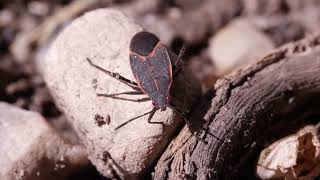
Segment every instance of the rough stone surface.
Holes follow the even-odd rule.
[[[43,118],[42,116],[37,113],[20,109],[6,103],[0,102],[0,179],[8,179],[12,180],[19,179],[35,180],[39,179],[58,179],[63,177],[74,168],[83,166],[89,163],[86,153],[82,147],[78,146],[73,146],[64,141],[49,125]]]
[[[261,32],[248,21],[244,19],[239,19],[232,22],[228,25],[222,29],[212,38],[210,40],[209,54],[215,66],[215,74],[220,75],[225,74],[233,70],[252,63],[259,59],[259,57],[264,55],[269,52],[274,48],[274,44],[268,36]]]
[[[49,49],[44,60],[39,62],[39,66],[44,76],[46,82],[58,105],[68,118],[86,147],[91,161],[104,176],[126,178],[138,177],[148,170],[165,148],[176,128],[182,122],[172,110],[168,109],[163,112],[157,111],[152,121],[161,123],[147,123],[147,117],[143,117],[129,123],[125,126],[117,130],[114,129],[129,119],[151,110],[152,106],[151,101],[143,102],[132,102],[103,97],[97,97],[96,93],[116,93],[133,90],[131,88],[115,79],[89,65],[85,58],[90,58],[94,63],[110,71],[116,72],[129,79],[134,80],[129,63],[129,43],[133,35],[143,29],[118,10],[110,9],[100,9],[88,13],[77,19],[64,29]],[[182,109],[190,108],[190,103],[198,97],[200,90],[195,80],[188,76],[179,75],[173,85],[172,93],[174,102]],[[124,95],[123,98],[137,99],[146,97],[146,95]]]

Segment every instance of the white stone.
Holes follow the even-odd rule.
[[[250,64],[257,61],[262,57],[271,51],[275,46],[271,39],[266,35],[260,31],[252,24],[248,20],[244,19],[239,19],[232,22],[218,32],[214,37],[210,39],[209,54],[214,63],[215,69],[215,74],[219,76],[227,73],[231,71]]]

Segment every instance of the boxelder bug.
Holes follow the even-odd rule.
[[[131,101],[139,101],[137,102],[152,100],[153,109],[150,111],[127,121],[116,128],[117,129],[138,118],[149,114],[148,120],[149,124],[157,109],[163,111],[168,107],[180,114],[172,104],[170,104],[170,90],[173,78],[178,72],[177,66],[184,52],[184,47],[182,48],[173,68],[172,66],[169,54],[166,48],[154,34],[143,31],[135,34],[130,43],[130,50],[129,55],[131,68],[137,83],[126,78],[116,73],[108,71],[92,63],[92,62],[88,57],[87,60],[90,64],[90,65],[102,71],[128,85],[136,91],[125,92],[113,94],[99,94],[97,95],[119,99],[128,100],[123,98],[117,97],[117,95],[126,94],[147,94],[149,98],[145,98]],[[171,71],[174,67],[175,72]]]
[[[170,90],[173,79],[179,72],[179,68],[178,66],[186,47],[182,47],[178,56],[172,68],[172,65],[168,50],[166,48],[154,34],[143,31],[134,35],[130,43],[130,51],[129,53],[131,69],[137,82],[128,79],[116,73],[104,69],[92,63],[92,62],[88,57],[87,60],[90,64],[90,65],[100,70],[124,83],[136,91],[123,92],[112,94],[98,94],[98,96],[102,96],[125,100],[135,101],[139,102],[143,101],[152,100],[153,108],[152,110],[129,120],[118,126],[117,129],[136,119],[149,114],[148,119],[149,123],[157,110],[165,111],[167,107],[179,114],[188,124],[188,122],[184,115],[175,108],[170,101]],[[116,97],[123,94],[132,95],[143,94],[147,94],[149,98],[146,98],[135,100]]]

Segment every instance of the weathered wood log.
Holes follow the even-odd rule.
[[[271,143],[271,139],[280,137],[291,132],[310,120],[319,119],[320,95],[320,34],[298,42],[285,45],[267,56],[257,63],[245,69],[233,73],[218,81],[213,89],[209,91],[207,95],[191,114],[190,120],[195,123],[205,120],[208,127],[207,131],[217,136],[221,140],[218,140],[204,131],[201,132],[202,141],[195,137],[186,126],[168,147],[160,159],[155,169],[155,179],[176,179],[180,178],[201,179],[230,179],[248,177],[254,177],[255,164],[257,159],[258,153],[264,145]]]

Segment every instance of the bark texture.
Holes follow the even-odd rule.
[[[162,155],[155,169],[155,179],[176,179],[180,178],[197,179],[229,179],[250,177],[254,176],[254,166],[259,152],[264,145],[271,143],[273,138],[278,138],[295,130],[303,124],[319,117],[320,97],[320,35],[310,37],[298,42],[285,45],[267,56],[257,63],[245,69],[233,73],[218,81],[214,87],[195,109],[190,118],[193,125],[189,128],[185,127]],[[196,125],[202,121],[206,123],[207,132],[197,130]],[[193,132],[200,134],[201,139],[195,137]],[[207,131],[217,136],[219,140],[208,134]]]

